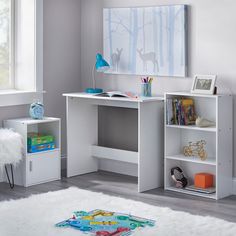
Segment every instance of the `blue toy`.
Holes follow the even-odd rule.
[[[30,106],[30,108],[29,113],[31,118],[36,119],[43,119],[44,113],[44,105],[40,102],[35,102],[37,103],[32,103]]]
[[[139,228],[152,227],[155,225],[155,221],[142,218],[124,214],[99,210],[93,210],[95,211],[88,212],[82,211],[74,212],[73,217],[60,223],[56,224],[56,227],[72,227],[81,231],[85,233],[89,233],[95,236],[127,236],[132,234],[135,230]]]

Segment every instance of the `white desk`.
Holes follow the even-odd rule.
[[[163,127],[164,97],[138,98],[139,99],[120,98],[115,98],[99,97],[82,93],[71,93],[69,94],[63,94],[67,100],[67,143],[68,147],[67,170],[67,176],[69,177],[94,172],[98,170],[98,163],[99,159],[105,159],[129,163],[136,164],[138,169],[138,191],[141,192],[162,186],[163,184],[163,163],[164,157],[163,148],[164,136]],[[128,108],[138,110],[138,150],[137,152],[98,146],[98,106],[104,106]]]

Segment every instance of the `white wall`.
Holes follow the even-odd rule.
[[[95,54],[102,51],[102,7],[119,7],[142,6],[176,4],[185,4],[189,5],[189,78],[184,79],[170,78],[156,78],[153,85],[153,92],[156,94],[162,94],[167,91],[190,90],[192,81],[191,78],[196,74],[218,74],[218,84],[220,92],[232,92],[235,96],[236,92],[236,62],[235,58],[236,52],[236,33],[235,28],[236,16],[235,12],[236,4],[235,0],[151,0],[82,0],[81,6],[82,10],[81,53],[81,84],[83,89],[91,85],[91,71],[95,58]],[[98,75],[98,86],[107,89],[124,90],[122,91],[130,90],[135,92],[139,92],[139,79],[135,76],[126,76],[120,75],[116,76],[110,75]],[[234,166],[234,172],[236,177],[236,160]],[[234,128],[234,135],[236,132],[236,128]],[[236,122],[236,115],[233,121]],[[236,147],[236,140],[233,145]]]
[[[44,97],[45,111],[47,116],[53,116],[62,118],[62,155],[66,154],[66,113],[65,98],[62,97],[62,93],[67,92],[78,91],[80,88],[80,28],[80,13],[81,7],[80,0],[45,0],[44,3],[44,88],[47,92]],[[28,116],[29,105],[23,106],[15,106],[0,108],[0,127],[3,119],[6,119],[24,117]]]
[[[46,115],[58,117],[62,118],[62,155],[66,155],[66,99],[61,95],[66,92],[74,92],[80,90],[80,38],[81,24],[80,11],[81,9],[80,0],[45,0],[44,3],[44,88],[47,92],[44,97],[44,101],[46,110]]]

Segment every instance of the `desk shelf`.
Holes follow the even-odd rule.
[[[110,148],[98,146],[93,145],[95,146],[92,146],[92,156],[96,158],[103,159],[118,161],[123,162],[135,164],[138,164],[138,152],[129,151],[117,149]]]
[[[187,157],[182,154],[178,154],[180,155],[176,155],[166,156],[166,159],[173,160],[188,162],[190,162],[200,164],[207,165],[211,165],[215,166],[216,164],[216,158],[210,157],[209,156],[206,160],[202,161],[200,158],[192,156],[193,157]]]

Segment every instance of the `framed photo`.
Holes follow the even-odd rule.
[[[194,79],[191,91],[191,93],[206,94],[214,94],[215,86],[217,76],[215,75],[196,75]]]

